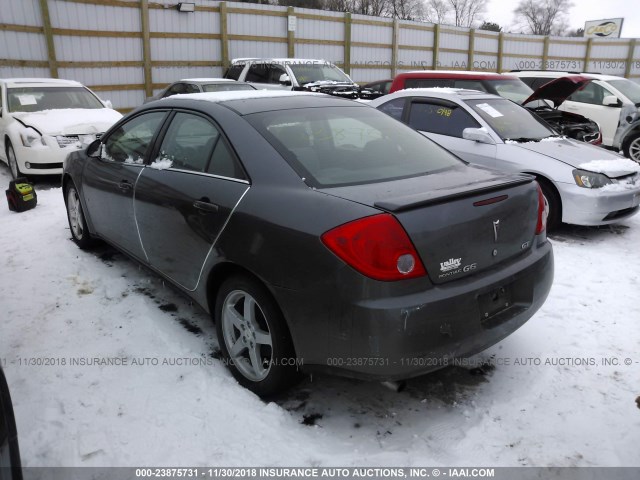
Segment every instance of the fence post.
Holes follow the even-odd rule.
[[[287,49],[289,58],[295,58],[295,30],[291,30],[289,24],[291,17],[295,18],[295,11],[294,7],[289,6],[287,9]]]
[[[141,25],[143,37],[143,56],[144,78],[145,93],[146,97],[151,97],[153,93],[152,70],[151,61],[150,34],[149,27],[149,19],[148,0],[140,0]]]
[[[351,58],[351,25],[352,27],[351,18],[351,13],[348,12],[344,14],[344,53],[343,70],[350,76]]]
[[[543,44],[543,48],[542,61],[541,70],[547,70],[548,62],[548,57],[550,40],[549,36],[545,36]]]
[[[229,44],[227,26],[227,2],[220,2],[219,5],[220,34],[221,50],[221,62],[224,71],[230,66],[229,53]]]
[[[397,74],[398,50],[398,38],[399,26],[398,19],[394,18],[393,22],[392,37],[392,42],[391,65],[391,77],[394,78]]]
[[[586,51],[584,61],[584,65],[582,71],[585,72],[589,71],[589,67],[588,66],[590,62],[591,53],[592,45],[593,38],[588,38],[586,47]]]
[[[40,0],[40,7],[43,23],[43,30],[45,37],[48,55],[48,59],[50,74],[52,78],[58,78],[58,71],[56,54],[55,49],[48,5],[48,0]]]
[[[503,60],[504,37],[504,36],[503,32],[499,32],[498,43],[497,64],[497,72],[500,73],[502,72]]]
[[[468,61],[467,70],[473,70],[472,65],[474,61],[475,40],[475,36],[476,30],[472,27],[469,32],[468,55]]]
[[[628,54],[626,62],[624,78],[629,78],[631,73],[631,68],[634,56],[634,54],[636,43],[636,39],[634,38],[635,39],[630,39],[629,44]]]
[[[433,44],[433,49],[432,68],[437,71],[438,68],[439,43],[440,29],[440,25],[435,23],[434,31]]]

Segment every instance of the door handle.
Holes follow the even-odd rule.
[[[132,189],[132,184],[129,182],[125,180],[123,180],[118,184],[118,188],[123,191],[127,191]]]
[[[200,199],[202,200],[198,200],[194,201],[193,206],[195,208],[201,210],[205,212],[214,212],[212,213],[218,212],[219,208],[218,205],[209,202],[208,199]]]

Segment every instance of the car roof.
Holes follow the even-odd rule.
[[[153,103],[157,105],[161,102],[172,102],[201,101],[220,104],[232,109],[241,115],[276,110],[338,106],[349,106],[369,108],[365,105],[338,97],[317,93],[298,91],[266,90],[239,90],[235,91],[185,94],[174,95]]]
[[[187,78],[185,79],[181,79],[173,83],[182,82],[193,82],[197,83],[212,82],[234,82],[239,83],[232,79],[218,78]],[[241,83],[245,83],[243,82],[238,82]]]
[[[237,58],[232,60],[232,63],[246,63],[251,62],[278,63],[301,64],[314,64],[318,63],[327,64],[332,64],[328,61],[323,59],[313,59],[291,58],[273,58],[269,57],[261,58],[256,57],[254,58]]]
[[[8,86],[78,86],[84,86],[79,82],[71,80],[62,79],[42,78],[5,78],[0,80]]]
[[[411,96],[429,96],[447,99],[447,98],[468,99],[496,98],[503,99],[500,96],[475,90],[458,88],[442,87],[432,87],[430,88],[414,88],[404,89],[382,97],[378,100],[386,99],[387,101],[392,98]]]
[[[573,75],[577,75],[600,80],[616,80],[623,79],[624,77],[593,72],[562,71],[545,71],[523,70],[516,70],[508,73],[513,76],[522,77],[531,77],[556,78]]]
[[[405,78],[468,78],[481,80],[488,79],[495,79],[509,77],[509,74],[501,74],[493,72],[469,71],[445,70],[420,70],[416,71],[412,71],[399,74],[396,78],[400,77]],[[514,75],[510,75],[513,79],[518,78]]]

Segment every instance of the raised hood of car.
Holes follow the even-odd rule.
[[[582,88],[593,80],[590,78],[578,75],[570,75],[572,76],[561,77],[541,86],[523,102],[523,105],[536,100],[548,100],[552,102],[556,108],[560,105],[570,96],[576,91]]]
[[[11,115],[26,126],[31,127],[35,129],[42,134],[55,135],[75,135],[92,134],[104,132],[123,116],[120,113],[112,109],[105,108],[103,109],[73,109],[47,110],[39,112],[17,112]]]
[[[577,168],[580,165],[590,161],[598,160],[611,161],[619,160],[621,157],[614,153],[599,147],[593,146],[586,143],[570,139],[562,138],[552,138],[539,141],[522,142],[508,141],[499,148],[513,149],[513,153],[505,155],[519,156],[518,150],[523,149],[553,158],[557,160]],[[503,154],[501,157],[506,158]]]

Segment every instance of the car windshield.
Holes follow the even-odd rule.
[[[618,90],[637,106],[640,106],[640,85],[634,82],[627,79],[622,79],[618,80],[611,80],[608,82],[612,86]]]
[[[308,83],[324,81],[335,82],[343,82],[352,83],[348,77],[336,67],[328,63],[303,63],[299,64],[288,64],[299,84],[304,85]]]
[[[554,132],[533,114],[526,109],[509,100],[496,98],[497,99],[467,100],[466,103],[484,119],[503,140],[522,141],[537,141],[552,136],[557,136]]]
[[[9,112],[33,112],[57,109],[99,109],[105,107],[90,91],[83,87],[16,87],[7,89],[7,99]]]
[[[533,92],[532,89],[519,79],[504,79],[506,80],[497,79],[495,80],[486,80],[486,82],[492,86],[499,95],[506,99],[511,100],[521,105]]]
[[[464,162],[414,130],[384,114],[372,108],[346,106],[263,112],[245,117],[279,152],[304,180],[313,187],[328,187],[372,183],[424,175],[459,165]]]
[[[226,82],[224,83],[210,84],[206,84],[202,85],[203,92],[217,92],[226,91],[249,90],[254,90],[255,88],[248,84],[237,83],[233,82]]]

